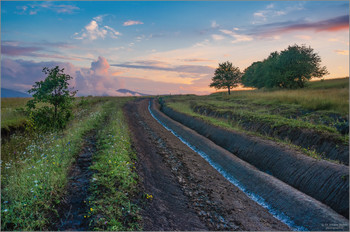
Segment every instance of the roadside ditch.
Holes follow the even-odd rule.
[[[317,160],[302,154],[285,146],[256,137],[237,132],[224,129],[209,124],[200,119],[189,116],[178,112],[170,108],[163,104],[160,109],[171,118],[190,128],[199,133],[243,160],[253,165],[260,170],[275,177],[314,198],[329,206],[340,214],[348,218],[349,214],[349,171],[347,166],[333,163],[322,160]]]

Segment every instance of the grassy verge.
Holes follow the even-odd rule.
[[[260,137],[274,141],[291,147],[301,152],[306,155],[318,160],[326,160],[335,163],[339,163],[339,161],[329,159],[318,153],[314,150],[307,149],[296,145],[287,140],[281,140],[277,138],[260,134],[261,133],[246,130],[237,122],[230,120],[226,120],[202,115],[197,113],[193,111],[189,104],[185,104],[180,102],[172,102],[166,105],[177,111],[188,115],[197,118],[201,119],[209,124],[213,125],[230,130],[232,130],[245,133],[246,134]]]
[[[109,117],[105,124],[99,131],[97,137],[97,148],[98,152],[94,159],[94,163],[90,168],[95,171],[90,187],[91,195],[89,202],[91,208],[87,216],[93,218],[93,226],[94,230],[105,230],[120,231],[131,230],[133,231],[141,229],[139,224],[140,218],[138,211],[138,206],[133,201],[137,192],[137,176],[135,170],[136,155],[131,148],[131,143],[128,129],[121,108],[126,100],[122,99],[117,102],[112,102],[104,107],[105,109],[104,114],[109,115]]]
[[[60,203],[59,201],[64,193],[64,188],[67,182],[67,178],[68,170],[81,148],[84,134],[95,126],[101,118],[101,104],[96,105],[92,108],[83,108],[80,116],[73,121],[66,131],[62,132],[26,135],[18,135],[21,139],[11,140],[7,143],[7,147],[2,148],[2,154],[12,152],[17,154],[16,158],[11,154],[7,154],[8,160],[1,163],[1,168],[2,172],[1,179],[1,230],[49,230],[53,218],[57,217],[57,213],[56,206]],[[26,140],[24,146],[18,146],[21,140]],[[15,150],[17,146],[19,150]]]

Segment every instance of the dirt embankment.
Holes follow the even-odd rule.
[[[153,195],[153,200],[147,205],[142,208],[143,226],[144,230],[259,230],[269,231],[274,230],[290,230],[287,226],[275,218],[264,208],[253,201],[221,175],[200,156],[184,144],[155,120],[147,110],[149,100],[139,100],[125,105],[124,111],[133,137],[133,144],[137,152],[138,158],[137,169],[143,191]]]
[[[219,111],[212,107],[206,106],[194,106],[193,108],[194,112],[212,117],[228,119],[241,122],[240,125],[246,130],[256,132],[268,136],[277,138],[283,140],[287,140],[296,145],[309,149],[313,149],[319,154],[321,154],[328,159],[337,160],[344,164],[349,165],[349,149],[348,145],[345,145],[343,141],[334,138],[333,134],[321,133],[311,129],[299,128],[290,128],[287,126],[272,126],[272,124],[267,122],[261,122],[253,121],[249,119],[233,113],[232,111]]]
[[[347,166],[332,163],[322,160],[317,160],[306,156],[285,146],[277,144],[274,142],[251,136],[239,132],[231,131],[208,124],[202,120],[177,112],[170,108],[163,105],[161,109],[167,115],[173,119],[205,136],[218,145],[226,149],[245,161],[253,165],[262,171],[274,176],[286,183],[329,206],[340,214],[348,218],[349,216],[349,171]]]

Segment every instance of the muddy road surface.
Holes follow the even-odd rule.
[[[92,176],[93,172],[89,168],[91,165],[93,156],[96,151],[96,131],[92,130],[86,135],[82,150],[79,154],[69,172],[69,181],[67,187],[67,195],[63,198],[59,207],[58,212],[60,217],[59,221],[55,225],[54,230],[65,231],[89,231],[89,220],[90,219],[83,217],[87,215],[88,209],[87,201],[88,201],[89,188],[90,180]]]
[[[153,196],[152,200],[142,209],[143,229],[148,231],[159,230],[254,230],[268,231],[275,230],[291,230],[288,226],[276,219],[264,208],[252,200],[239,189],[226,179],[199,155],[184,144],[155,120],[148,111],[149,100],[142,99],[129,103],[123,108],[133,137],[133,144],[138,155],[138,161],[137,168],[140,179],[142,191]]]

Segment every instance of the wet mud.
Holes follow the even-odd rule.
[[[95,137],[96,133],[94,130],[87,134],[84,143],[83,148],[70,170],[68,175],[69,181],[66,188],[67,193],[62,200],[60,205],[58,209],[59,217],[59,221],[56,226],[56,229],[62,231],[89,231],[89,218],[86,216],[89,210],[87,202],[88,201],[90,180],[92,176],[93,172],[89,168],[92,163],[92,158],[97,149],[95,145],[96,141]]]

